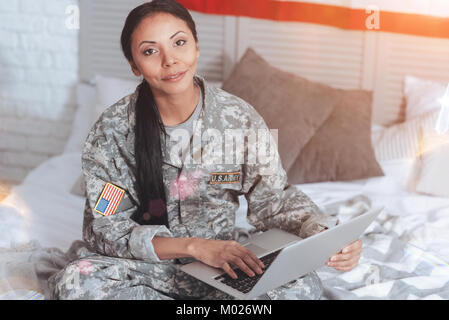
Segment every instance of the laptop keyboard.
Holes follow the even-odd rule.
[[[255,273],[255,276],[251,277],[239,269],[234,269],[234,271],[237,275],[238,278],[236,279],[231,278],[227,273],[218,276],[214,278],[216,280],[222,282],[222,283],[231,287],[243,293],[247,293],[251,291],[251,290],[263,275],[263,273],[259,275],[259,274]],[[259,259],[265,264],[265,270],[270,266],[281,250],[280,249],[265,256]]]

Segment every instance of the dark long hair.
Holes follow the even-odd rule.
[[[139,204],[137,210],[131,218],[140,224],[151,225],[165,225],[169,228],[166,206],[167,201],[164,187],[162,171],[162,152],[161,133],[165,131],[152,91],[147,82],[144,78],[138,87],[138,95],[135,108],[135,154],[136,166],[134,170],[136,179],[136,188]],[[123,53],[129,62],[133,62],[131,46],[133,32],[144,18],[159,13],[168,13],[186,22],[193,35],[196,42],[198,41],[195,23],[187,9],[174,0],[152,0],[137,7],[130,12],[127,18],[121,34],[121,45]]]

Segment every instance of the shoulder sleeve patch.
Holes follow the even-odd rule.
[[[107,183],[104,188],[95,206],[94,211],[95,211],[105,216],[113,215],[117,209],[120,203],[125,192],[124,190],[110,183]]]

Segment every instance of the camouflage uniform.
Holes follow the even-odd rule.
[[[268,175],[262,173],[264,166],[256,163],[232,164],[196,164],[192,161],[183,163],[172,160],[168,151],[163,149],[163,176],[167,199],[166,207],[170,226],[136,224],[130,217],[137,207],[137,199],[133,169],[135,165],[134,152],[134,139],[136,90],[133,94],[123,98],[105,111],[94,125],[87,138],[82,155],[82,165],[86,186],[87,197],[84,214],[83,237],[87,247],[78,250],[77,258],[50,279],[50,285],[53,289],[53,298],[66,299],[170,299],[174,298],[215,299],[227,299],[232,298],[179,270],[180,264],[192,261],[186,258],[160,261],[154,251],[152,240],[153,236],[174,237],[198,237],[210,239],[231,240],[235,229],[235,213],[239,206],[238,195],[244,195],[248,202],[248,222],[256,228],[250,232],[262,231],[271,228],[280,228],[304,238],[326,229],[324,216],[318,207],[303,193],[287,183],[286,174],[279,160],[279,154],[275,152],[276,167],[273,173]],[[267,129],[265,122],[252,106],[241,99],[206,83],[203,78],[196,76],[195,80],[201,89],[203,96],[202,109],[193,132],[199,136],[208,129],[214,129],[222,133],[227,129]],[[267,293],[268,297],[274,299],[319,299],[322,290],[321,282],[314,272]],[[107,216],[92,211],[107,181],[127,191],[115,214]],[[231,183],[210,184],[212,172],[224,173],[237,172],[240,179]],[[208,143],[202,145],[199,151],[204,159],[213,156],[213,147]],[[154,202],[153,211],[157,211],[165,204]]]

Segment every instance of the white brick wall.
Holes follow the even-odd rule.
[[[0,181],[20,183],[28,172],[47,159],[62,152],[71,128],[75,106],[75,86],[78,79],[78,30],[71,30],[66,27],[68,16],[65,11],[68,5],[78,4],[78,0],[0,0]]]

